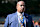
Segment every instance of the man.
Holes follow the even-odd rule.
[[[17,2],[16,8],[17,10],[18,11],[12,14],[9,14],[6,19],[4,26],[5,27],[33,27],[32,18],[31,16],[25,13],[24,14],[25,9],[25,5],[24,1],[21,1]],[[22,16],[26,16],[22,18],[24,20],[20,21]],[[22,23],[21,24],[21,22],[22,22]],[[24,23],[25,23],[25,24],[24,25]]]

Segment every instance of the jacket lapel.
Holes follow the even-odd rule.
[[[28,27],[28,14],[24,13],[24,15],[26,18],[26,27]]]

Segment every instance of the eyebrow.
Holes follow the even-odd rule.
[[[22,6],[26,6],[24,5],[19,5]]]

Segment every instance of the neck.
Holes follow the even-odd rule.
[[[24,12],[19,12],[22,14]]]
[[[22,14],[23,12],[16,11]]]

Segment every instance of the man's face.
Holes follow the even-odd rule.
[[[18,12],[24,12],[25,10],[25,3],[23,1],[19,1],[17,5],[17,7],[16,7]]]

